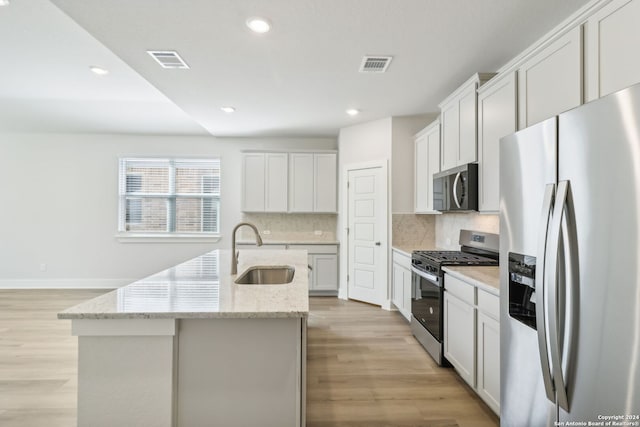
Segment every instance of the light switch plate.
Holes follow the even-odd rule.
[[[321,236],[323,234],[322,230],[315,230],[314,233],[314,235],[319,236]]]

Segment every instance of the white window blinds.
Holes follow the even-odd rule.
[[[208,233],[215,234],[219,233],[220,188],[220,159],[169,159],[147,158],[120,158],[119,177],[119,232],[162,233]]]

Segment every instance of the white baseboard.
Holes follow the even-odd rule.
[[[0,279],[0,289],[115,289],[133,283],[135,279],[75,279]]]
[[[338,294],[338,298],[344,300],[348,300],[348,298],[346,286],[341,286],[339,289]]]
[[[381,305],[381,308],[388,311],[392,311],[396,309],[395,306],[396,305],[393,305],[391,300],[389,299],[386,300],[385,299]]]

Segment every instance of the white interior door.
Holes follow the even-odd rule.
[[[382,166],[368,168],[349,170],[348,175],[348,298],[374,304],[381,305],[386,297],[387,283],[387,257],[388,253],[387,230],[387,181],[386,172]]]

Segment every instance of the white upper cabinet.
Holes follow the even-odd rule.
[[[314,194],[313,190],[314,184],[314,155],[311,153],[290,153],[290,208],[291,212],[313,212],[314,208]]]
[[[499,211],[499,144],[500,138],[515,132],[517,128],[517,97],[516,74],[514,70],[512,72],[495,78],[478,90],[478,147],[479,179],[479,211],[494,213]]]
[[[314,203],[313,207],[315,212],[320,212],[333,213],[337,212],[337,155],[334,153],[316,153],[314,156],[314,163],[313,167],[314,177]]]
[[[440,171],[440,121],[438,118],[415,136],[415,203],[414,208],[415,213],[434,213],[433,208],[433,174]]]
[[[333,213],[337,212],[337,156],[336,152],[326,153],[287,153],[271,152],[267,153],[251,152],[244,152],[243,157],[243,179],[242,210],[246,212],[296,212],[300,213],[311,212]]]
[[[439,105],[441,112],[441,170],[449,169],[464,164],[477,161],[477,99],[476,90],[481,85],[496,74],[490,73],[481,73],[473,76]]]
[[[577,26],[530,57],[522,64],[518,70],[519,128],[524,128],[580,105],[583,99],[582,60],[582,26]]]
[[[312,212],[333,213],[337,212],[337,153],[290,153],[290,212]]]
[[[243,156],[243,185],[242,210],[248,212],[264,212],[265,208],[265,153],[245,153]]]
[[[266,171],[265,180],[265,212],[287,212],[288,208],[288,153],[267,153],[265,156]]]
[[[288,153],[243,153],[243,181],[242,210],[246,212],[287,212],[288,172],[287,166],[288,162]]]
[[[638,50],[640,43],[640,0],[613,0],[589,18],[586,24],[586,32],[585,36],[586,46],[586,82],[587,100],[590,101],[640,82],[640,56]]]
[[[459,139],[459,106],[457,100],[453,103],[452,103],[441,109],[441,162],[440,169],[444,170],[452,168],[458,165]]]

